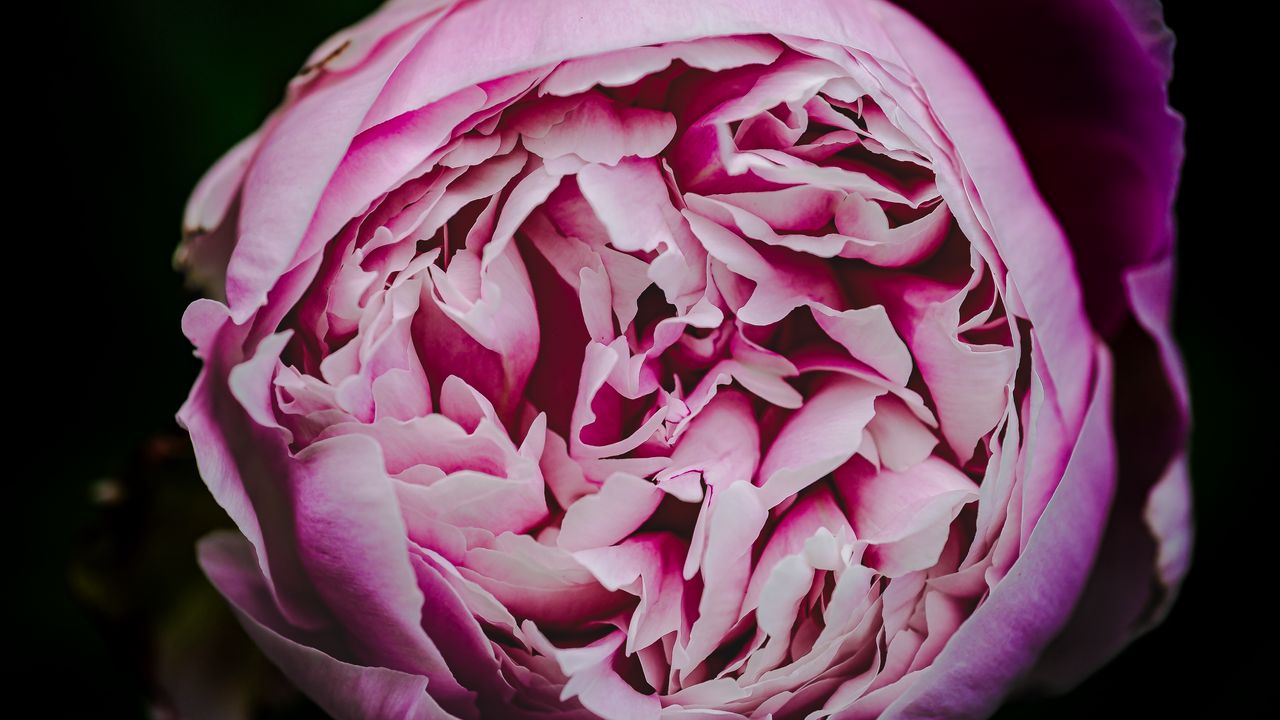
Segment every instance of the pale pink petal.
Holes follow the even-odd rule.
[[[761,498],[766,507],[776,506],[843,464],[857,452],[865,428],[874,415],[874,402],[884,391],[854,378],[834,377],[811,396],[802,407],[791,416],[767,452],[759,470]]]
[[[877,305],[840,311],[815,302],[810,306],[813,318],[829,337],[849,352],[850,356],[865,363],[885,378],[896,384],[905,385],[909,379],[913,366],[912,356],[906,345],[896,332],[883,306]]]
[[[787,556],[798,554],[803,550],[806,541],[815,535],[819,529],[826,528],[833,536],[853,538],[853,530],[828,488],[821,488],[816,492],[808,495],[790,508],[771,535],[755,566],[742,608],[743,614],[755,608],[759,603],[760,594],[774,566]]]
[[[672,666],[685,677],[707,658],[736,622],[749,578],[751,565],[751,548],[767,520],[767,508],[759,501],[755,486],[745,482],[733,482],[710,498],[710,518],[706,544],[701,563],[703,590],[698,607],[698,616],[691,628],[687,646],[676,648]]]
[[[462,470],[448,475],[428,485],[403,485],[400,494],[402,503],[454,527],[483,529],[496,535],[505,532],[524,532],[541,523],[547,516],[543,483],[536,466],[531,464],[508,468],[508,477],[500,477],[469,470]]]
[[[571,154],[586,162],[614,165],[626,156],[652,157],[662,151],[674,136],[676,127],[675,120],[668,112],[619,105],[599,94],[589,93],[543,136],[524,136],[524,145],[530,152],[549,159]]]
[[[835,257],[842,249],[850,238],[834,233],[819,235],[784,235],[777,233],[770,223],[731,202],[734,195],[720,196],[727,199],[723,200],[687,193],[684,197],[689,208],[730,228],[736,229],[748,237],[769,244],[826,258]]]
[[[875,405],[875,415],[867,427],[875,443],[880,461],[890,470],[902,471],[922,461],[930,455],[938,440],[931,430],[912,412],[902,400],[890,395],[884,395],[877,399]]]
[[[609,477],[597,493],[582,498],[567,508],[558,538],[559,546],[571,552],[609,546],[625,538],[641,526],[657,508],[665,494],[650,481],[628,474],[616,474]]]
[[[877,470],[857,460],[836,471],[836,484],[843,503],[852,510],[850,520],[859,540],[871,543],[864,562],[889,577],[897,577],[905,573],[930,567],[936,562],[949,536],[951,523],[966,504],[978,498],[977,486],[965,475],[948,463],[936,458],[930,458],[901,472],[884,469]]]
[[[433,283],[424,283],[423,292],[432,295],[422,301],[422,310],[414,316],[414,332],[434,340],[430,351],[424,353],[428,373],[433,379],[457,372],[470,385],[503,404],[498,411],[505,417],[511,412],[532,370],[539,346],[538,321],[528,275],[515,247],[509,244],[482,272],[480,299],[474,303],[458,300],[453,303],[446,301]],[[441,275],[433,272],[434,279],[440,281]]]
[[[431,402],[425,373],[418,364],[416,370],[394,368],[383,373],[373,380],[370,390],[376,419],[387,418],[405,420],[423,416],[431,412]]]
[[[601,247],[599,251],[601,260],[606,270],[611,291],[611,304],[619,326],[623,328],[631,326],[638,310],[638,299],[651,283],[649,275],[650,264],[629,254],[619,252],[607,247]]]
[[[836,227],[843,234],[852,238],[840,251],[841,257],[862,259],[882,267],[898,267],[915,264],[929,257],[941,246],[951,229],[951,216],[944,201],[921,217],[908,223],[891,228],[886,214],[878,203],[849,194],[838,207],[835,214]]]
[[[754,412],[748,398],[740,392],[727,390],[718,393],[695,415],[684,429],[680,440],[671,456],[671,468],[658,476],[664,478],[690,471],[697,471],[706,484],[713,487],[724,487],[733,482],[748,481],[753,477],[760,458],[760,440]]]
[[[943,434],[963,464],[971,457],[979,439],[991,430],[1003,414],[1007,398],[1003,388],[1012,384],[1019,355],[1014,348],[1002,345],[970,345],[959,338],[960,309],[965,293],[924,278],[904,277],[892,283],[896,299],[885,297],[896,326],[904,335],[937,407]]]
[[[841,198],[840,192],[803,185],[797,185],[767,192],[746,192],[707,196],[706,200],[713,200],[740,208],[766,223],[770,229],[780,232],[811,233],[822,228],[832,221],[835,209]]]
[[[615,442],[599,445],[584,441],[582,437],[583,430],[597,421],[597,415],[594,404],[610,373],[620,360],[619,351],[612,347],[593,342],[587,347],[577,399],[573,412],[569,445],[571,456],[596,459],[620,455],[634,449],[659,430],[666,415],[666,408],[660,408],[630,435]]]
[[[726,228],[696,213],[685,210],[684,215],[694,233],[709,253],[735,273],[756,282],[747,303],[737,310],[737,316],[744,322],[754,325],[768,325],[778,322],[796,307],[812,301],[839,307],[839,291],[831,277],[831,269],[818,258],[777,248],[754,248],[745,240]]]
[[[525,629],[538,651],[555,659],[561,670],[569,678],[561,694],[561,699],[577,698],[586,708],[605,720],[644,720],[657,716],[661,709],[660,699],[653,695],[644,695],[633,688],[612,669],[612,661],[624,639],[624,633],[616,632],[583,647],[562,649],[555,646],[531,623],[525,623]]]
[[[458,568],[462,576],[487,591],[515,615],[548,627],[579,628],[591,620],[610,617],[628,602],[628,595],[608,592],[568,553],[557,547],[542,544],[527,535],[504,534],[496,538],[491,547],[471,549],[467,554],[464,565]]]
[[[670,533],[640,535],[629,538],[618,545],[576,552],[573,556],[592,572],[602,585],[609,590],[624,590],[641,598],[628,626],[625,650],[628,655],[650,646],[669,633],[681,631],[683,583],[680,571],[683,556],[687,549],[685,542]]]
[[[628,85],[643,77],[665,69],[675,58],[692,67],[718,71],[745,65],[769,64],[782,53],[782,45],[771,38],[759,37],[724,38],[710,37],[687,42],[676,42],[654,47],[638,47],[569,60],[560,64],[542,84],[539,93],[568,96],[589,90],[592,86],[616,87]]]
[[[669,224],[681,221],[670,202],[666,184],[662,179],[655,161],[646,157],[625,158],[613,166],[606,164],[590,164],[578,172],[578,185],[583,195],[608,231],[612,245],[622,252],[651,251],[663,244],[671,248],[675,243]]]
[[[587,478],[581,465],[569,455],[568,445],[561,436],[548,430],[545,449],[540,461],[546,484],[559,506],[563,508],[568,508],[583,496],[596,492],[600,486]]]
[[[439,413],[406,421],[386,419],[373,423],[352,422],[334,425],[322,433],[318,439],[351,434],[361,434],[376,439],[381,450],[387,473],[395,475],[419,465],[426,465],[438,469],[444,474],[464,470],[474,470],[499,475],[504,474],[508,460],[515,452],[503,432],[469,433],[462,427]]]
[[[845,74],[838,66],[821,59],[793,53],[789,53],[765,69],[747,92],[728,101],[703,118],[702,122],[726,124],[733,121],[743,120],[762,113],[776,106],[786,104],[802,105],[818,91],[829,79]]]

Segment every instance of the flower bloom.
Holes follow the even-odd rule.
[[[1040,125],[1008,125],[968,67],[933,31],[965,39],[964,27],[925,23],[884,0],[521,0],[395,1],[318,49],[264,128],[231,151],[195,189],[178,261],[211,295],[188,308],[183,327],[206,365],[179,417],[193,438],[203,477],[241,532],[210,537],[199,549],[203,567],[265,653],[326,710],[342,718],[837,718],[985,716],[1019,683],[1058,688],[1077,679],[1163,612],[1185,568],[1189,535],[1182,439],[1186,396],[1167,328],[1170,276],[1167,217],[1178,125],[1164,112],[1162,70],[1127,17],[1108,3],[1088,19],[1142,61],[1168,148],[1133,151],[1134,163],[1165,162],[1171,169],[1123,187],[1149,189],[1146,205],[1094,209],[1095,237],[1078,218],[1057,218],[1031,178],[1073,187],[1058,165],[1027,166],[1008,127],[1033,140],[1048,137]],[[1124,382],[1141,382],[1170,412],[1135,431]],[[1125,217],[1129,244],[1099,248]],[[1140,133],[1106,122],[1117,148]]]

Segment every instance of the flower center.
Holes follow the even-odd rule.
[[[892,623],[923,625],[925,580],[961,569],[976,543],[973,504],[988,466],[1017,458],[1016,408],[1026,398],[1030,331],[1006,311],[1000,265],[981,241],[981,219],[952,209],[963,198],[962,172],[934,129],[894,105],[884,89],[832,58],[755,39],[773,62],[709,70],[686,58],[624,85],[582,83],[581,74],[610,67],[562,65],[483,85],[491,104],[459,110],[452,139],[339,233],[288,323],[294,332],[278,382],[280,412],[298,447],[335,434],[363,433],[380,440],[414,546],[429,559],[441,558],[555,648],[620,642],[619,675],[641,691],[672,694],[720,676],[751,684],[817,652],[872,652],[887,621],[859,624],[876,603],[894,604]],[[515,631],[489,617],[486,631],[509,644]]]

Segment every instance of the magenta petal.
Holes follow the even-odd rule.
[[[1130,394],[1119,396],[1121,430],[1120,463],[1128,471],[1112,513],[1097,568],[1069,626],[1043,657],[1028,683],[1062,691],[1073,686],[1135,638],[1161,620],[1172,605],[1190,562],[1193,537],[1190,490],[1184,451],[1178,448],[1186,438],[1188,399],[1183,363],[1169,331],[1169,304],[1172,294],[1172,265],[1170,257],[1127,273],[1126,284],[1135,319],[1155,343],[1132,340],[1138,331],[1121,337],[1125,375]]]
[[[1185,371],[1181,357],[1173,338],[1171,321],[1174,275],[1174,265],[1172,256],[1167,256],[1147,265],[1130,269],[1125,276],[1127,295],[1136,320],[1156,342],[1165,377],[1172,391],[1178,407],[1184,416],[1187,412],[1190,404]]]

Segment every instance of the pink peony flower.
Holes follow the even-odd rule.
[[[183,327],[206,365],[179,417],[192,436],[204,480],[241,530],[202,542],[199,561],[264,652],[319,705],[340,718],[760,718],[981,717],[1018,687],[1067,687],[1163,614],[1187,565],[1189,530],[1183,439],[1187,396],[1168,328],[1171,274],[1168,213],[1181,127],[1163,105],[1167,64],[1147,52],[1145,28],[1108,2],[1053,3],[1065,38],[1081,37],[1128,94],[1079,96],[1080,123],[1035,115],[1050,88],[1023,81],[994,24],[1027,11],[993,2],[919,7],[933,28],[885,0],[527,0],[397,1],[319,47],[261,130],[228,153],[194,191],[178,261],[211,295],[188,308]],[[1139,173],[1095,179],[1129,203],[1088,205],[1091,157],[1053,152],[1081,144],[1130,160]],[[1031,170],[981,82],[1003,91],[1013,132],[1030,143]],[[1139,379],[1150,407],[1169,409],[1137,428],[1129,417]],[[976,75],[934,32],[949,38],[990,75]],[[1033,178],[1062,192],[1043,198]]]

